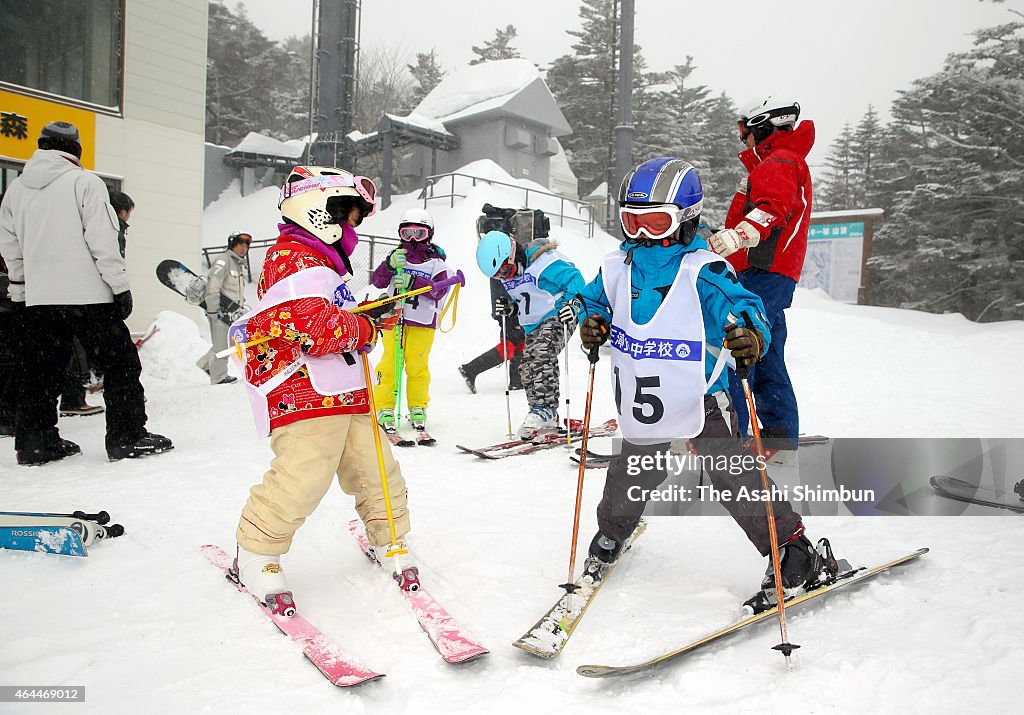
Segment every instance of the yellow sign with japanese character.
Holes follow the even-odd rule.
[[[83,167],[92,170],[94,166],[96,126],[96,118],[93,112],[28,96],[0,90],[0,155],[21,161],[27,161],[37,148],[37,140],[42,129],[48,122],[65,121],[77,126],[83,151],[81,159]]]

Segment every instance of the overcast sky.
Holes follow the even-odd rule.
[[[829,147],[847,121],[855,125],[871,103],[885,116],[897,90],[908,88],[912,80],[940,71],[945,55],[970,48],[972,30],[1010,21],[1010,8],[1024,12],[1024,0],[1009,0],[1001,5],[975,0],[790,0],[773,4],[765,0],[636,0],[636,38],[651,70],[666,70],[692,56],[697,69],[691,79],[741,103],[761,92],[788,95],[802,103],[802,118],[814,119],[818,138],[811,164],[823,163]],[[407,51],[412,62],[413,54],[435,48],[446,71],[463,66],[474,56],[470,48],[492,38],[496,28],[513,23],[519,32],[515,45],[522,55],[544,68],[552,59],[569,52],[572,39],[565,30],[580,28],[578,0],[362,0],[362,48],[385,46]],[[312,0],[225,0],[229,6],[244,5],[252,21],[272,40],[309,33]]]

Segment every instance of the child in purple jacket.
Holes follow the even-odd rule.
[[[404,292],[438,283],[453,273],[445,260],[445,252],[432,242],[434,231],[433,219],[425,209],[413,208],[403,214],[398,231],[402,243],[374,271],[371,281],[374,286],[382,289],[392,287]],[[408,406],[412,426],[419,431],[425,429],[430,380],[429,355],[444,300],[451,286],[447,286],[409,298],[403,309],[404,328],[400,331],[402,335]],[[374,388],[374,399],[378,410],[377,421],[388,434],[396,433],[395,406],[395,380],[402,378],[395,371],[396,330],[382,333],[384,354],[376,370],[377,382]]]

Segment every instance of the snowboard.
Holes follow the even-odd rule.
[[[160,282],[164,285],[185,298],[188,303],[207,309],[205,301],[205,294],[207,279],[194,273],[181,262],[172,259],[168,259],[160,262],[156,269],[156,274]],[[219,307],[217,313],[219,319],[224,322],[230,324],[233,316],[241,310],[242,306],[221,294]]]
[[[942,496],[950,499],[992,507],[1005,509],[1018,513],[1024,513],[1024,493],[1018,499],[1016,494],[999,495],[994,489],[975,485],[953,477],[943,476],[933,476],[930,480],[931,486]],[[1024,492],[1024,487],[1018,486],[1020,492]]]

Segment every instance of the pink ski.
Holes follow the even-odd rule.
[[[401,590],[423,630],[444,660],[449,663],[461,663],[488,654],[488,650],[475,642],[466,635],[448,612],[421,586],[416,592]],[[381,565],[370,555],[368,541],[361,521],[357,519],[349,522],[348,528],[364,553],[379,566]]]
[[[298,614],[291,617],[280,616],[273,613],[263,604],[253,599],[267,617],[278,627],[280,631],[302,645],[303,653],[321,672],[331,682],[340,687],[350,687],[384,676],[357,664],[323,636],[319,630]],[[233,561],[220,547],[213,545],[203,545],[201,550],[211,564],[219,568],[227,575]],[[249,594],[245,588],[229,577],[227,578],[240,592]]]

